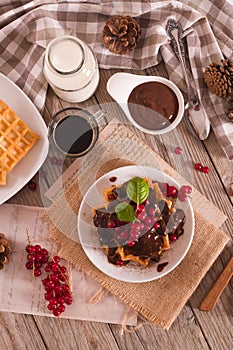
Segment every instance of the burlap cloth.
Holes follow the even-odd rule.
[[[169,40],[165,30],[168,17],[172,17],[182,24],[184,31],[184,37],[187,42],[189,63],[191,67],[190,82],[196,90],[210,120],[213,129],[228,158],[233,159],[233,125],[228,119],[224,111],[224,103],[221,99],[210,93],[204,83],[203,76],[203,69],[214,61],[219,61],[224,55],[233,60],[233,20],[232,16],[233,10],[232,0],[204,0],[197,2],[192,0],[172,1],[149,1],[122,1],[94,0],[90,1],[66,0],[36,0],[32,1],[24,0],[15,1],[5,0],[0,5],[0,71],[18,84],[42,112],[45,103],[47,84],[42,69],[45,48],[53,38],[66,34],[71,34],[77,36],[91,46],[96,55],[101,68],[145,69],[153,66],[164,60],[169,78],[185,93],[187,88],[184,83],[182,69],[169,44]],[[142,30],[142,37],[138,46],[134,52],[124,56],[113,54],[102,46],[102,30],[105,23],[110,17],[118,14],[131,15],[140,23]]]
[[[52,205],[48,208],[47,212],[51,225],[51,237],[57,242],[60,256],[69,261],[88,275],[95,279],[110,292],[116,295],[150,322],[168,329],[215,260],[223,249],[229,238],[224,232],[204,218],[199,211],[199,202],[211,205],[206,210],[218,226],[227,218],[195,189],[193,192],[192,202],[195,213],[195,233],[191,247],[184,259],[173,271],[160,279],[145,283],[128,283],[119,281],[105,275],[90,262],[77,240],[77,215],[83,194],[87,189],[83,189],[93,177],[93,172],[96,178],[113,169],[126,165],[130,165],[137,157],[138,152],[131,152],[132,158],[122,153],[122,158],[116,157],[122,152],[108,145],[107,149],[94,157],[96,162],[87,164],[85,170],[77,169],[68,183]],[[161,169],[175,178],[179,177],[178,173],[153,151],[134,135],[124,125],[116,126],[106,128],[104,137],[100,138],[100,143],[117,135],[123,143],[137,141],[143,152],[150,154],[150,161],[154,160],[151,165],[156,167],[158,163]],[[101,164],[97,170],[97,163]],[[106,158],[106,163],[102,162]],[[108,158],[111,153],[111,159]]]

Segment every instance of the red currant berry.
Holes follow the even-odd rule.
[[[26,251],[27,252],[31,254],[35,253],[35,247],[32,245],[27,245],[25,249]]]
[[[160,226],[159,222],[155,222],[153,226],[153,228],[158,229],[160,228]]]
[[[64,286],[63,284],[63,291],[67,291],[65,292],[70,291],[70,289],[69,285],[65,284]]]
[[[50,304],[55,305],[59,304],[58,303],[57,298],[53,297],[50,299]]]
[[[60,257],[58,256],[54,256],[53,258],[53,262],[57,262],[56,263],[60,262]]]
[[[57,300],[59,304],[63,304],[65,301],[63,297],[62,296],[58,296],[60,297],[57,297]]]
[[[115,228],[116,225],[114,221],[110,220],[107,225],[108,228]]]
[[[33,269],[33,262],[28,261],[25,265],[27,267],[25,268],[29,270]]]
[[[65,291],[63,294],[64,299],[66,297],[71,297],[70,291]]]
[[[128,233],[127,231],[123,231],[119,233],[117,237],[119,240],[126,240],[127,239],[129,234]]]
[[[47,249],[43,248],[42,248],[40,252],[43,256],[48,256],[48,252]]]
[[[64,304],[62,304],[57,307],[58,312],[62,313],[66,311],[66,308]]]
[[[52,158],[51,156],[51,163],[53,164],[57,164],[57,159],[54,155]]]
[[[37,253],[41,252],[41,246],[38,244],[34,246],[35,248],[35,252]]]
[[[233,183],[230,183],[229,185],[228,192],[230,196],[233,196]]]
[[[51,291],[54,287],[54,283],[51,281],[49,281],[45,286],[46,291]]]
[[[128,247],[132,247],[137,243],[134,241],[129,241],[127,244]]]
[[[44,296],[45,300],[49,301],[53,296],[54,295],[50,292],[47,292],[47,294],[46,292]]]
[[[71,305],[72,303],[72,297],[70,296],[65,296],[64,298],[65,302],[67,305]]]
[[[197,171],[201,171],[202,170],[202,166],[201,163],[196,163],[194,167]]]
[[[182,153],[182,148],[178,146],[175,148],[175,153],[179,155]]]
[[[43,259],[43,255],[40,253],[38,253],[34,256],[36,257],[36,261],[41,261]]]
[[[30,181],[28,185],[28,186],[31,191],[35,191],[37,186],[35,182],[31,181]]]
[[[63,289],[62,285],[59,284],[55,286],[54,289],[55,293],[58,294],[62,292],[63,290]]]
[[[47,306],[48,310],[53,311],[56,306],[57,305],[50,304],[50,302]]]
[[[181,202],[185,202],[187,198],[187,195],[184,193],[180,193],[178,197],[178,198]]]
[[[109,193],[111,194],[108,194],[108,199],[109,201],[113,201],[116,200],[117,196],[113,193]]]
[[[65,282],[67,278],[66,277],[66,276],[59,274],[59,279],[61,282]]]
[[[168,192],[167,196],[169,197],[173,196],[172,197],[176,198],[177,196],[178,191],[176,187],[174,186],[168,186]]]
[[[47,284],[50,280],[47,278],[46,278],[42,280],[42,282],[44,286],[47,285]]]
[[[33,262],[37,259],[36,258],[34,254],[29,254],[28,253],[27,258],[29,262]]]
[[[57,317],[61,316],[60,315],[60,312],[56,309],[53,310],[53,315]]]
[[[183,185],[183,187],[182,185],[179,191],[181,191],[179,192],[187,195],[188,195],[192,193],[192,187],[187,185]]]
[[[43,255],[42,261],[41,259],[42,263],[47,263],[48,261],[48,257],[44,256]]]
[[[50,272],[51,270],[50,266],[46,265],[48,266],[45,266],[45,270],[44,268],[45,272]]]
[[[65,266],[61,266],[60,269],[60,270],[64,275],[67,271],[67,268]]]
[[[35,268],[41,268],[42,266],[42,262],[38,261],[36,262],[35,263]]]
[[[52,274],[50,278],[52,279],[50,280],[54,282],[54,283],[58,281],[59,279],[58,274]]]
[[[52,266],[52,271],[54,272],[58,271],[59,264],[58,263],[54,263]]]
[[[39,277],[41,274],[41,270],[38,268],[37,267],[34,271],[34,275],[35,277]]]
[[[200,170],[204,173],[208,173],[209,172],[209,168],[206,166],[202,167],[202,170]]]
[[[178,237],[174,234],[171,234],[170,237],[169,237],[171,242],[175,241],[177,238]]]

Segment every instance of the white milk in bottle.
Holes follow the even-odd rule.
[[[55,39],[50,42],[45,52],[44,65],[44,74],[48,82],[58,97],[68,102],[81,102],[86,100],[92,96],[98,86],[99,80],[99,70],[97,61],[91,49],[84,42],[77,38],[72,36],[67,35]]]

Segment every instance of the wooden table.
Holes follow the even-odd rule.
[[[154,349],[200,350],[208,349],[217,350],[224,349],[228,350],[232,347],[233,339],[232,280],[227,286],[213,311],[203,312],[199,311],[199,305],[210,289],[233,253],[232,240],[215,262],[183,309],[179,316],[168,331],[163,330],[153,325],[147,324],[140,327],[133,332],[126,331],[124,335],[120,335],[121,326],[94,322],[87,322],[76,320],[62,320],[61,325],[56,318],[10,313],[0,313],[0,350],[21,350],[28,349],[33,350],[78,349],[82,350],[89,349],[113,350],[122,349],[133,350]],[[233,169],[233,164],[225,156],[212,130],[207,140],[203,142],[195,140],[193,136],[189,134],[182,122],[179,126],[179,131],[189,150],[194,163],[199,162],[211,168],[209,174],[195,173],[195,187],[229,217],[222,227],[229,236],[233,237],[233,221],[232,200],[227,191],[227,184],[223,182],[225,174]],[[86,107],[98,103],[105,103],[112,102],[111,98],[106,92],[106,83],[108,78],[118,70],[101,70],[100,84],[94,96],[87,101],[78,105],[80,107]],[[25,187],[7,202],[28,205],[42,205],[39,188],[33,193],[26,185]],[[69,106],[69,103],[59,100],[50,88],[47,95],[46,106],[43,116],[47,124],[53,114],[61,108]],[[153,136],[146,135],[132,128],[134,132],[159,153],[170,164],[169,150],[164,147],[160,147]],[[165,76],[165,71],[161,65],[144,71],[135,71],[131,73]],[[32,180],[38,183],[38,173]]]

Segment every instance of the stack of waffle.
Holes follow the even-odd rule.
[[[0,99],[0,185],[6,185],[7,179],[7,172],[10,172],[14,167],[28,152],[36,142],[39,138],[39,136],[33,132],[23,120],[4,102]]]
[[[93,208],[93,221],[98,231],[100,242],[106,255],[110,263],[121,266],[133,262],[145,267],[152,261],[159,262],[161,256],[164,251],[170,249],[170,236],[175,235],[177,239],[184,232],[183,227],[185,220],[185,215],[182,209],[175,208],[176,200],[167,198],[162,192],[157,182],[152,182],[150,178],[143,179],[148,183],[149,187],[148,205],[147,209],[154,208],[154,222],[149,224],[149,227],[139,228],[138,235],[132,246],[132,240],[130,237],[131,224],[125,225],[126,223],[121,226],[114,209],[117,203],[124,201],[126,197],[125,184],[117,186],[113,185],[111,187],[104,189],[103,193],[106,204],[97,208]],[[113,222],[114,226],[108,224]],[[153,226],[155,221],[157,225]],[[122,232],[125,236],[123,239]],[[111,227],[117,228],[116,230]]]

